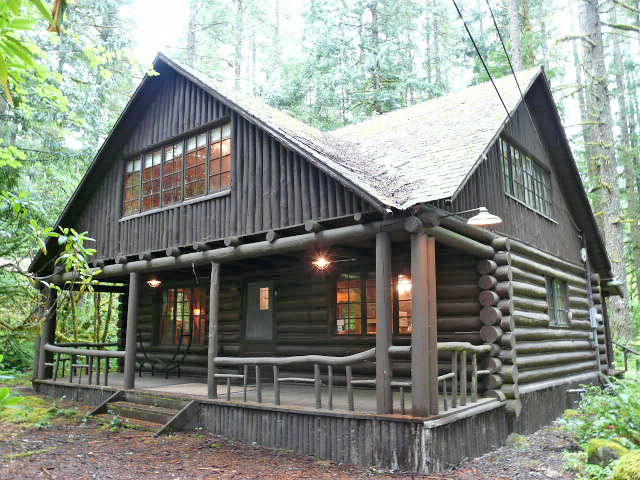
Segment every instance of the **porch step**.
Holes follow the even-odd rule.
[[[114,420],[114,414],[106,413],[102,413],[91,416],[91,418],[97,422],[107,427],[119,428],[120,427],[129,428],[137,430],[152,432],[157,432],[163,425],[158,423],[145,421],[140,419],[126,418]]]
[[[182,409],[188,402],[188,400],[167,396],[157,396],[157,395],[144,392],[134,391],[126,391],[120,400],[136,404],[172,409],[176,411]]]
[[[108,404],[106,410],[110,413],[112,412],[120,417],[137,419],[158,424],[161,426],[165,424],[178,413],[178,409],[139,403],[135,403],[128,401],[116,401]]]

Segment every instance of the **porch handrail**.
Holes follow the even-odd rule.
[[[99,343],[93,342],[63,342],[61,343],[56,343],[51,345],[62,347],[66,347],[75,348],[80,347],[97,348],[116,347],[120,345],[115,342],[97,342]]]
[[[66,354],[78,356],[83,356],[105,358],[124,358],[125,354],[125,351],[119,350],[95,350],[75,348],[46,343],[44,347],[45,351],[49,351],[55,353]]]
[[[254,365],[288,366],[301,363],[307,363],[338,366],[344,366],[376,358],[375,357],[375,347],[361,352],[346,356],[332,356],[312,355],[281,357],[216,357],[214,361],[216,365],[225,366],[238,366],[247,364]]]

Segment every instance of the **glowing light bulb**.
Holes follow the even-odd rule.
[[[331,263],[326,257],[319,257],[313,261],[312,264],[314,267],[320,270],[324,270],[328,268]]]
[[[409,277],[408,277],[404,275],[399,275],[398,278],[397,288],[398,294],[403,295],[411,292],[412,287],[412,283]]]
[[[199,308],[194,308],[193,311],[193,315],[195,316],[199,316],[201,313],[201,309]]]
[[[151,278],[153,279],[149,279],[146,283],[152,288],[156,288],[159,287],[162,283],[159,279],[155,278]]]

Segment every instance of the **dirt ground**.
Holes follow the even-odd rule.
[[[155,437],[149,432],[123,428],[114,431],[91,421],[82,423],[81,418],[88,407],[63,401],[63,407],[78,406],[78,417],[56,419],[51,425],[41,429],[16,424],[0,423],[0,479],[133,479],[138,480],[197,479],[414,479],[450,480],[573,479],[574,475],[563,470],[562,451],[572,446],[569,438],[556,428],[546,428],[530,436],[519,438],[516,446],[504,447],[480,458],[466,462],[451,471],[435,475],[417,476],[400,472],[387,472],[361,467],[337,464],[287,452],[233,442],[203,432],[181,433],[169,436]]]

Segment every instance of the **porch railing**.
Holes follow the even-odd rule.
[[[75,375],[78,383],[82,383],[82,374],[85,373],[88,384],[103,385],[108,385],[110,366],[110,360],[124,358],[125,352],[118,350],[105,350],[105,348],[117,347],[118,343],[99,343],[77,342],[75,343],[51,344],[45,344],[44,350],[54,354],[54,361],[45,364],[53,369],[52,380],[57,380],[59,376],[64,377],[68,368],[69,383],[73,383]]]
[[[236,378],[243,380],[243,400],[247,401],[248,373],[250,367],[255,368],[255,395],[257,403],[262,403],[264,385],[261,374],[261,367],[271,366],[273,375],[273,404],[281,405],[281,395],[280,384],[285,383],[310,384],[314,386],[314,403],[316,409],[323,409],[323,387],[326,387],[326,409],[334,410],[335,368],[344,367],[347,404],[347,410],[355,411],[353,386],[376,386],[375,378],[353,378],[353,366],[375,359],[375,347],[356,354],[342,357],[314,355],[283,357],[216,357],[215,362],[216,366],[243,367],[243,374],[218,374],[215,378],[225,378],[227,383],[227,401],[231,398],[231,379]],[[490,345],[476,345],[466,342],[438,342],[438,352],[451,352],[451,371],[438,376],[439,387],[443,394],[443,412],[478,401],[478,381],[481,376],[491,374],[489,370],[478,368],[479,356],[490,353]],[[391,381],[391,388],[399,390],[400,403],[399,408],[401,414],[406,414],[406,391],[412,388],[411,380],[403,381]],[[280,368],[298,366],[313,365],[313,377],[295,376],[280,376]],[[411,346],[391,346],[388,351],[393,355],[406,355],[411,353]],[[326,384],[322,380],[321,366],[326,366]]]

